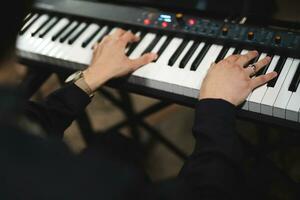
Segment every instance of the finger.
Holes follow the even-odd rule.
[[[122,40],[125,44],[125,45],[132,42],[137,42],[139,39],[139,37],[135,35],[130,31],[128,31],[124,34],[123,34],[121,38]]]
[[[94,44],[92,48],[94,51],[98,48],[99,44],[98,42]]]
[[[258,52],[256,51],[251,51],[247,53],[248,54],[242,55],[238,58],[240,59],[235,60],[237,61],[235,62],[241,66],[245,66],[246,65],[252,60],[258,56]]]
[[[250,67],[247,67],[244,69],[247,75],[249,76],[253,76],[256,72],[257,71],[255,67],[254,67],[248,66]]]
[[[269,56],[261,60],[256,63],[255,62],[256,70],[257,72],[268,65],[271,61],[271,56],[270,58]]]
[[[230,62],[235,62],[239,59],[240,55],[232,55],[228,57],[224,60],[226,60]]]
[[[144,65],[148,64],[153,61],[157,59],[157,54],[153,53],[148,53],[146,54],[145,54],[139,58],[132,60],[131,61],[131,67],[133,68],[133,72],[134,71]]]
[[[247,74],[247,75],[251,76],[254,75],[264,67],[268,65],[270,63],[271,59],[270,57],[267,57],[263,59],[254,64],[256,66],[254,67],[250,67],[250,66],[245,68],[245,70]]]
[[[258,87],[265,84],[275,78],[278,74],[276,72],[272,72],[265,75],[262,75],[252,79],[251,82],[251,89],[253,90]]]
[[[114,30],[113,31],[111,34],[112,37],[115,38],[120,38],[126,31],[122,29],[118,28],[117,28]]]

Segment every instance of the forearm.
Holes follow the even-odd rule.
[[[55,134],[61,137],[66,128],[75,120],[78,115],[83,112],[86,107],[90,102],[89,96],[82,90],[75,85],[74,84],[70,84],[56,91],[50,95],[43,101],[38,103],[32,102],[28,102],[25,108],[25,113],[28,118],[40,124],[47,132],[51,134]]]
[[[202,100],[197,104],[195,123],[193,130],[196,140],[196,145],[193,153],[186,163],[181,173],[181,178],[198,194],[211,199],[218,199],[220,196],[223,199],[234,199],[237,197],[242,185],[242,167],[241,169],[242,155],[241,150],[237,135],[235,133],[235,107],[223,100]]]

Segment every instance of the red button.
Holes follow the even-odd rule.
[[[189,19],[188,21],[189,25],[191,25],[192,26],[196,24],[196,23],[195,19]]]
[[[149,19],[145,19],[144,22],[145,25],[150,25],[151,21]]]
[[[162,22],[162,27],[164,28],[168,27],[168,23],[166,22]]]

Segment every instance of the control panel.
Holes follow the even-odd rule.
[[[264,45],[274,47],[274,48],[279,47],[286,49],[300,49],[300,33],[280,31],[273,29],[261,27],[248,26],[248,25],[226,22],[190,16],[179,13],[176,14],[170,13],[147,12],[146,10],[138,20],[138,23],[148,27],[150,27],[171,30],[182,32],[190,33],[198,35],[216,38],[227,39],[238,42],[242,42],[252,44]]]

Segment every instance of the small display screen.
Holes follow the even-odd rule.
[[[161,14],[158,19],[158,21],[162,22],[166,22],[171,23],[172,21],[172,16],[168,15]]]

